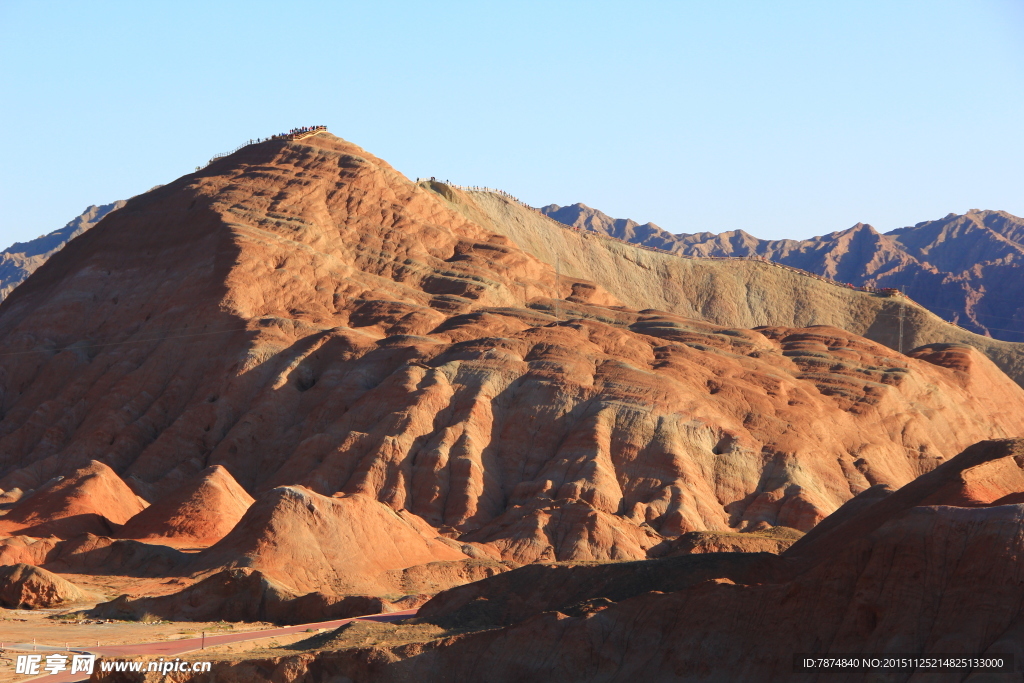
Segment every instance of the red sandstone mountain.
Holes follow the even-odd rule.
[[[131,200],[51,258],[0,306],[0,345],[1,355],[0,488],[34,488],[92,458],[102,458],[155,502],[211,465],[221,465],[253,496],[287,485],[305,485],[314,495],[358,494],[422,519],[459,543],[512,561],[644,558],[681,533],[781,525],[806,530],[851,497],[876,483],[903,485],[975,441],[1024,432],[1024,393],[987,358],[967,346],[930,347],[908,357],[836,327],[793,328],[791,322],[831,321],[891,336],[894,301],[845,289],[759,263],[697,262],[589,240],[497,195],[409,181],[379,159],[330,134],[299,141],[278,140],[250,146],[202,170]],[[907,341],[936,341],[961,334],[908,312]],[[754,330],[715,325],[641,305],[646,301],[702,318],[776,324]],[[1019,368],[1016,346],[984,346],[1003,368]],[[550,267],[554,247],[560,248],[561,274]]]
[[[188,546],[208,546],[214,544],[229,533],[253,503],[253,498],[239,485],[225,468],[217,465],[205,469],[194,478],[163,497],[127,521],[117,534],[119,538]]]
[[[0,518],[0,534],[20,534],[38,537],[53,535],[65,538],[84,533],[111,535],[116,528],[144,509],[146,503],[138,498],[109,467],[99,462],[93,461],[74,471],[67,477],[50,484],[17,502],[6,515]]]
[[[409,181],[380,160],[333,135],[259,143],[131,201],[59,251],[0,305],[0,489],[34,491],[2,511],[0,557],[64,572],[164,580],[159,589],[99,606],[111,614],[210,618],[214,611],[246,619],[338,616],[351,604],[384,606],[382,595],[432,593],[488,575],[492,578],[442,594],[425,607],[424,617],[461,627],[479,617],[487,629],[423,644],[290,660],[275,678],[362,679],[627,680],[666,678],[704,666],[733,680],[772,680],[798,648],[838,647],[1001,648],[1018,630],[1021,508],[1002,504],[1021,494],[1020,442],[985,443],[953,458],[973,442],[1024,435],[1024,389],[999,368],[1024,378],[1020,347],[976,338],[892,297],[853,291],[764,263],[686,260],[568,230],[502,196]],[[710,553],[740,535],[734,548],[779,550],[796,535],[779,526],[808,532],[782,553]],[[227,530],[216,510],[240,516],[229,533],[198,554],[167,546],[209,542]],[[892,350],[897,310],[904,314],[907,355]],[[120,531],[151,542],[110,538]],[[151,513],[131,490],[152,501]]]
[[[635,243],[695,256],[758,256],[859,286],[906,288],[907,294],[946,320],[952,320],[972,331],[1011,341],[1024,341],[1024,269],[1024,219],[999,211],[972,210],[963,215],[951,214],[940,220],[934,220],[880,234],[870,225],[858,224],[848,229],[804,240],[761,240],[741,230],[720,233],[672,234],[652,223],[641,225],[627,219],[615,219],[582,204],[568,206],[548,205],[540,211],[563,223]]]

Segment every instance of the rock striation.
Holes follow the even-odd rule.
[[[835,325],[801,326],[817,319],[888,333],[893,302],[758,263],[684,260],[578,234],[502,196],[407,180],[382,160],[335,136],[321,134],[301,141],[275,140],[251,145],[201,170],[137,197],[56,253],[0,305],[0,489],[35,489],[99,458],[156,505],[128,534],[204,535],[210,518],[191,531],[173,517],[196,492],[172,493],[213,466],[224,467],[257,502],[239,519],[248,536],[230,533],[203,554],[202,572],[237,567],[237,558],[300,593],[346,583],[313,550],[343,560],[366,589],[390,585],[368,577],[425,563],[471,559],[508,562],[637,560],[655,556],[667,541],[689,532],[739,532],[777,525],[807,531],[851,498],[879,483],[899,488],[976,441],[1024,432],[1024,391],[976,348],[939,339],[907,356]],[[385,548],[363,559],[331,554],[360,547],[393,526],[409,537],[410,556]],[[24,530],[36,492],[0,519],[0,529]],[[306,546],[277,545],[275,526],[292,531],[311,529]],[[360,519],[333,536],[323,533],[348,508]],[[98,537],[116,533],[109,524],[79,528]],[[107,519],[121,525],[142,510],[137,507]],[[922,328],[907,314],[908,341]],[[122,491],[112,509],[136,498]],[[995,359],[1011,368],[1012,349]],[[286,570],[299,560],[308,572]]]
[[[91,461],[83,467],[75,470],[67,477],[60,477],[38,490],[33,495],[19,499],[5,516],[0,517],[0,534],[19,534],[38,537],[52,535],[64,538],[86,533],[108,536],[116,529],[145,508],[146,503],[135,495],[110,467],[98,461]]]
[[[129,519],[117,533],[118,538],[189,547],[210,546],[220,540],[232,530],[254,501],[223,466],[215,465],[205,469],[192,479]]]

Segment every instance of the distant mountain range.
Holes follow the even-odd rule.
[[[719,233],[673,234],[652,223],[640,224],[630,219],[616,219],[580,203],[569,206],[549,205],[540,209],[544,214],[562,223],[634,243],[693,256],[759,256],[857,286],[904,288],[907,295],[942,317],[976,333],[1008,341],[1024,342],[1024,219],[1002,211],[971,210],[962,215],[950,214],[943,218],[881,233],[863,222],[848,229],[804,240],[762,240],[742,230]]]
[[[112,211],[124,206],[125,201],[120,200],[112,203],[98,206],[90,206],[80,215],[69,222],[62,228],[24,243],[16,243],[0,253],[0,300],[4,299],[11,291],[39,267],[54,253],[59,250],[73,238],[95,226],[100,220]]]

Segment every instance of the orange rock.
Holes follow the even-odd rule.
[[[19,535],[0,539],[0,565],[11,565],[18,564],[41,565],[45,563],[56,545],[60,543],[59,539],[52,537],[42,539]]]
[[[83,533],[110,535],[113,530],[145,508],[145,502],[138,498],[108,466],[93,460],[86,466],[76,470],[68,477],[54,483],[17,502],[7,515],[0,519],[0,533],[40,536],[54,535],[64,538]]]
[[[117,534],[117,538],[132,539],[154,543],[192,547],[212,545],[228,534],[252,504],[253,499],[234,479],[224,467],[216,465],[205,469],[193,479],[160,499],[127,521]]]
[[[386,572],[436,561],[466,559],[466,554],[438,538],[436,531],[415,516],[394,510],[365,495],[322,496],[302,487],[280,487],[261,496],[227,536],[196,559],[191,569],[249,567],[258,570],[271,581],[296,594],[314,591],[337,594],[388,593]]]
[[[90,596],[72,583],[44,569],[23,563],[0,566],[0,606],[10,609],[50,608],[83,601]]]

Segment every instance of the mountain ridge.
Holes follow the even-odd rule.
[[[1024,220],[1006,212],[971,210],[962,215],[955,214],[881,234],[866,223],[804,240],[761,240],[740,229],[717,234],[708,232],[672,234],[652,223],[641,225],[627,219],[614,219],[581,203],[570,206],[547,205],[539,211],[564,224],[672,252],[699,257],[742,257],[757,256],[860,287],[907,289],[907,294],[938,315],[976,333],[1007,341],[1024,341],[1024,309],[1018,303],[1024,293],[1024,240]],[[993,293],[987,282],[998,281],[1001,293]]]
[[[51,256],[74,238],[90,229],[111,212],[125,206],[125,200],[119,200],[108,204],[89,206],[78,216],[67,223],[64,227],[26,242],[16,242],[0,253],[0,302]]]

